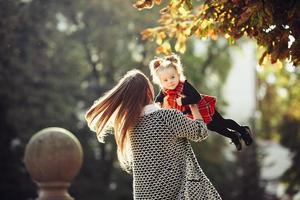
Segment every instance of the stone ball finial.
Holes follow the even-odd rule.
[[[69,195],[67,190],[72,180],[77,174],[82,166],[83,156],[82,148],[79,141],[72,133],[65,129],[56,127],[50,127],[42,130],[35,134],[30,140],[25,149],[25,158],[24,158],[26,167],[33,180],[37,183],[40,188],[39,196],[38,200],[69,200],[74,199]]]

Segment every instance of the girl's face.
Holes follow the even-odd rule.
[[[162,69],[162,70],[158,72],[159,79],[161,84],[164,90],[165,89],[175,89],[178,84],[180,80],[179,74],[178,74],[177,70],[173,67],[167,67],[169,68]]]

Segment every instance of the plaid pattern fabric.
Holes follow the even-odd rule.
[[[198,103],[198,108],[200,113],[202,117],[204,122],[207,124],[212,121],[212,118],[215,112],[216,100],[216,98],[211,96],[201,94],[201,99]]]
[[[199,111],[203,119],[203,121],[207,124],[212,121],[212,116],[214,115],[215,111],[216,102],[216,98],[208,95],[202,95],[201,93],[201,100],[197,103]],[[179,83],[175,89],[171,90],[165,90],[165,95],[168,95],[168,102],[171,108],[176,109],[182,111],[182,112],[190,111],[190,109],[188,105],[181,105],[181,106],[177,104],[176,99],[180,97],[183,92],[184,82],[179,82]],[[187,115],[188,117],[193,118],[192,114],[190,114],[190,112],[188,112],[189,114]]]
[[[171,90],[168,89],[164,91],[166,96],[167,94],[168,96],[168,100],[167,98],[168,104],[169,104],[171,108],[176,109],[183,112],[189,111],[190,111],[190,109],[188,105],[181,105],[181,106],[177,104],[176,99],[180,97],[181,97],[182,92],[183,90],[184,84],[183,82],[179,82],[179,83],[175,89]],[[190,114],[189,118],[193,118],[191,114]],[[189,113],[191,112],[187,112]]]

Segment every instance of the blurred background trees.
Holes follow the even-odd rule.
[[[260,114],[261,116],[257,127],[260,133],[260,136],[265,139],[277,141],[287,148],[288,148],[291,153],[292,164],[285,172],[281,178],[282,183],[286,185],[286,193],[287,197],[292,197],[299,192],[300,180],[299,161],[300,151],[299,153],[300,137],[300,113],[298,107],[300,100],[299,80],[300,70],[294,67],[290,64],[287,64],[283,67],[279,62],[275,65],[271,66],[270,63],[266,63],[266,67],[258,69],[259,73],[258,80],[258,98]]]
[[[83,118],[86,109],[107,90],[111,88],[128,69],[137,68],[149,75],[148,63],[155,55],[156,45],[140,39],[140,32],[148,27],[154,26],[159,16],[157,8],[139,13],[131,6],[133,2],[118,0],[103,1],[63,0],[59,1],[41,0],[9,0],[0,2],[0,112],[0,167],[1,171],[0,182],[0,196],[2,200],[32,199],[36,197],[36,187],[26,172],[22,159],[25,145],[33,134],[43,128],[51,126],[57,126],[65,128],[76,134],[83,147],[84,153],[84,162],[80,173],[73,183],[71,189],[71,194],[77,199],[95,200],[99,198],[113,200],[132,199],[132,183],[131,176],[120,170],[116,157],[116,146],[112,136],[108,137],[105,144],[99,143],[93,133],[89,131]],[[261,113],[258,127],[259,133],[257,137],[279,141],[294,153],[293,164],[281,179],[288,184],[288,193],[294,196],[299,186],[299,115],[297,107],[299,100],[298,78],[299,72],[292,68],[278,68],[277,72],[263,70],[258,78],[261,97],[258,102]],[[198,159],[204,171],[220,192],[224,200],[252,199],[242,194],[243,190],[260,191],[259,198],[263,198],[262,188],[259,182],[259,161],[255,151],[245,150],[247,162],[237,156],[230,142],[213,134],[208,140],[200,144],[193,144]],[[206,40],[192,39],[186,43],[185,49],[186,53],[182,55],[186,76],[201,92],[217,96],[221,111],[227,104],[222,95],[222,89],[232,65],[229,50],[231,46],[224,40]],[[271,75],[281,80],[271,84],[267,81]],[[278,91],[286,95],[278,97]],[[199,49],[206,50],[197,53]]]

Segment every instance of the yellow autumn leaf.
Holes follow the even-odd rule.
[[[167,7],[169,6],[165,7],[160,10],[160,14],[163,15],[169,13],[170,11],[169,7]]]
[[[162,1],[163,0],[155,0],[155,3],[158,5],[160,5]]]
[[[194,34],[194,35],[198,36],[196,34],[196,32],[199,28],[200,23],[198,19],[197,21],[196,21],[192,24],[190,26],[190,32],[189,36]]]
[[[163,41],[166,37],[166,34],[163,32],[159,32],[156,36],[156,43],[159,45],[161,45]]]
[[[156,30],[152,28],[149,28],[145,29],[145,30],[141,32],[142,38],[142,40],[148,39],[152,37],[153,37],[155,31]]]
[[[179,13],[182,15],[187,15],[191,12],[183,7],[179,7],[181,8],[178,8]]]
[[[187,37],[184,35],[180,33],[179,32],[175,46],[175,49],[177,52],[184,53],[186,49],[186,41]]]
[[[162,15],[158,21],[159,24],[163,25],[167,25],[171,23],[172,23],[173,19],[172,19],[171,15],[167,14],[163,14],[165,15]]]
[[[204,14],[208,8],[209,8],[207,4],[203,4],[201,5],[196,8],[196,12],[200,14]]]
[[[223,36],[227,39],[229,39],[231,36],[227,33]]]
[[[199,28],[198,27],[194,33],[195,37],[201,37],[202,35],[202,30]]]
[[[192,27],[190,27],[186,28],[183,32],[183,34],[187,36],[187,37],[191,35],[191,31]]]
[[[137,2],[132,5],[139,10],[147,9],[151,9],[152,8],[154,4],[154,0],[138,0]]]
[[[171,46],[169,42],[168,41],[164,41],[164,43],[156,48],[156,54],[164,54],[168,55],[171,54],[172,50],[171,52]]]
[[[167,33],[169,38],[173,38],[176,34],[176,28],[169,29],[169,32]]]
[[[215,30],[211,29],[209,29],[207,35],[213,40],[217,40],[218,38],[218,36]]]
[[[175,47],[175,49],[176,51],[181,53],[182,55],[186,50],[186,46],[185,42],[176,42]]]
[[[202,21],[200,25],[201,29],[206,29],[204,28],[208,27],[211,23],[212,22],[205,19],[203,20]]]

